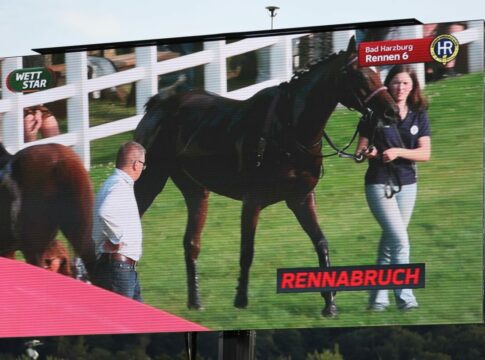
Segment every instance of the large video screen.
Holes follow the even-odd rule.
[[[484,35],[483,20],[432,24],[361,26],[347,30],[315,29],[165,40],[41,51],[41,55],[1,59],[0,138],[0,247],[3,287],[0,337],[174,331],[305,328],[474,323],[483,321],[483,211]],[[65,315],[64,323],[43,322],[57,311]]]

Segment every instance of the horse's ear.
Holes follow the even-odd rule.
[[[353,54],[357,53],[357,50],[355,36],[352,36],[349,42],[347,50],[347,54]]]

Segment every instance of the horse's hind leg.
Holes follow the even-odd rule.
[[[188,300],[187,308],[199,310],[203,309],[203,305],[200,298],[197,265],[197,259],[200,252],[201,242],[201,233],[204,226],[207,214],[209,192],[203,188],[184,177],[180,177],[174,176],[174,181],[182,192],[187,206],[188,214],[187,224],[183,242],[186,266],[187,278]]]
[[[241,220],[241,239],[240,262],[240,275],[238,281],[237,291],[234,303],[234,306],[238,308],[246,308],[248,304],[248,294],[249,272],[254,256],[254,241],[256,229],[261,208],[261,204],[258,202],[248,198],[243,200]]]
[[[31,213],[29,217],[25,212],[24,214],[23,219],[30,219],[30,221],[21,221],[22,227],[22,231],[20,235],[20,249],[24,256],[27,263],[37,266],[42,267],[43,263],[42,258],[45,251],[54,239],[55,235],[57,232],[57,226],[53,223],[45,216],[38,213],[35,214]],[[37,218],[33,220],[35,215]]]
[[[83,261],[89,276],[94,273],[95,260],[95,254],[94,243],[92,240],[92,209],[93,205],[92,196],[88,190],[85,192],[80,189],[79,193],[75,194],[70,197],[63,198],[58,204],[56,215],[59,220],[60,229],[71,245],[75,252]]]
[[[325,268],[330,267],[330,262],[328,246],[328,242],[323,233],[318,223],[317,219],[314,192],[310,192],[304,199],[292,200],[288,200],[287,203],[288,207],[292,210],[300,224],[312,241],[318,256],[320,267]],[[328,317],[333,317],[337,315],[337,308],[335,302],[335,294],[332,292],[322,292],[321,294],[325,301],[325,306],[322,311],[322,315]]]

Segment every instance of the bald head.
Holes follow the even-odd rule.
[[[132,177],[135,181],[139,178],[144,167],[145,159],[145,150],[143,146],[136,142],[132,141],[122,145],[119,150],[117,155],[116,164],[116,168],[122,170]]]

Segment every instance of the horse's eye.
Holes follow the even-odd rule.
[[[44,261],[46,265],[46,266],[50,266],[52,264],[53,260],[54,259],[45,259]]]

